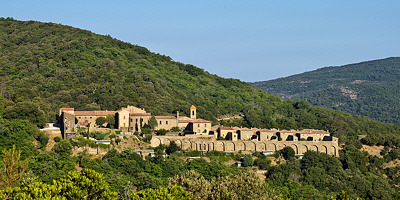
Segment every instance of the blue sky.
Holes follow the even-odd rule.
[[[0,5],[0,17],[12,17],[19,20],[32,20],[59,23],[89,30],[95,33],[106,35],[134,44],[146,47],[151,51],[169,56],[176,61],[197,66],[211,73],[227,78],[235,78],[245,81],[258,81],[284,77],[327,66],[335,66],[400,55],[400,11],[400,1],[332,1],[311,0],[295,1],[266,1],[210,0],[194,1],[189,0],[173,1],[150,0],[146,1],[103,1],[75,0],[65,1],[43,0],[33,1],[3,1]]]

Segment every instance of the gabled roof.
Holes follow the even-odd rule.
[[[151,116],[151,113],[130,113],[130,116]]]
[[[176,119],[176,117],[174,116],[155,116],[156,119]]]
[[[118,111],[74,111],[75,116],[107,116],[109,114],[114,114]]]
[[[74,111],[74,108],[60,108],[60,110],[65,111]]]
[[[233,128],[229,127],[219,127],[220,130],[235,130]]]

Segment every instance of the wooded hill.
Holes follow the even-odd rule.
[[[237,125],[256,127],[291,129],[300,129],[311,128],[327,130],[345,140],[348,136],[354,139],[357,134],[369,134],[368,144],[400,145],[400,128],[394,125],[377,122],[365,117],[355,116],[338,111],[312,106],[308,103],[285,100],[238,80],[221,78],[194,66],[173,61],[170,57],[152,53],[146,48],[120,41],[109,36],[98,35],[88,31],[58,24],[29,21],[19,21],[3,18],[0,23],[0,91],[4,99],[4,119],[27,119],[40,126],[47,121],[54,121],[60,107],[73,107],[77,110],[115,110],[127,105],[133,105],[158,115],[179,112],[186,113],[190,105],[196,105],[199,117],[216,122],[218,116],[244,114],[244,120],[238,120]]]
[[[346,112],[353,114],[366,116],[379,121],[390,123],[400,124],[400,57],[389,58],[336,67],[326,67],[313,71],[274,80],[253,83],[251,84],[273,94],[275,94],[285,99],[306,101],[312,104]]]

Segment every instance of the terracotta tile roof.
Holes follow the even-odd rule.
[[[81,126],[87,126],[89,124],[86,122],[79,122],[77,123]]]
[[[60,110],[65,111],[74,111],[74,108],[60,108]]]
[[[75,116],[105,116],[109,114],[116,114],[117,111],[76,111],[74,112]]]
[[[325,134],[330,135],[330,133],[326,131],[322,130],[309,129],[306,129],[302,130],[298,133],[305,134]]]
[[[233,128],[229,127],[219,127],[220,130],[235,130]]]
[[[155,116],[156,119],[176,119],[176,117],[174,116]]]
[[[212,123],[210,121],[202,119],[198,118],[200,119],[196,119],[189,121],[192,123]]]
[[[130,116],[151,116],[151,113],[130,113]]]
[[[211,123],[210,121],[202,119],[192,119],[188,120],[179,120],[179,123]]]

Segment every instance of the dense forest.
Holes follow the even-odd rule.
[[[337,67],[326,67],[313,71],[278,79],[267,81],[252,83],[255,86],[286,99],[305,101],[315,105],[342,111],[353,114],[367,116],[376,120],[388,123],[400,124],[400,63],[400,57],[393,57],[384,59],[358,63]]]
[[[52,197],[62,199],[274,199],[350,199],[358,197],[368,199],[399,199],[399,167],[387,165],[400,157],[400,127],[372,120],[366,117],[353,115],[312,105],[302,101],[283,100],[262,90],[235,79],[224,79],[191,65],[179,63],[166,56],[153,53],[145,48],[79,29],[58,24],[0,18],[0,139],[0,148],[3,160],[0,164],[0,199],[44,199]],[[199,116],[217,123],[220,116],[230,116],[243,115],[243,119],[224,122],[241,126],[289,129],[311,128],[328,130],[346,144],[340,152],[340,157],[332,157],[325,154],[309,151],[300,159],[295,158],[293,149],[287,148],[268,156],[255,152],[251,154],[229,154],[218,152],[181,151],[174,143],[154,148],[155,156],[144,159],[131,149],[120,151],[112,149],[102,156],[94,156],[83,152],[73,155],[73,148],[82,145],[78,139],[54,139],[55,146],[50,150],[45,149],[50,139],[36,129],[46,122],[55,122],[59,107],[73,107],[77,110],[115,110],[127,105],[137,106],[155,114],[172,114],[176,111],[187,114],[187,108],[193,104],[197,106]],[[361,143],[355,137],[361,134],[369,135],[361,141],[367,145],[385,145],[379,156],[371,156],[361,150]],[[265,181],[255,174],[254,170],[265,170]],[[241,161],[243,167],[238,167],[235,161]],[[148,142],[144,137],[140,143]],[[87,142],[83,137],[82,142]]]
[[[264,128],[299,129],[311,128],[327,130],[344,141],[360,134],[371,135],[367,143],[387,145],[399,144],[400,127],[371,120],[365,117],[356,116],[333,110],[312,106],[308,103],[284,100],[235,79],[225,79],[209,73],[194,66],[173,61],[170,57],[153,53],[143,47],[116,40],[109,36],[103,36],[84,30],[58,24],[29,21],[21,21],[2,19],[0,23],[0,77],[0,93],[3,97],[4,111],[4,119],[26,119],[39,126],[47,122],[55,122],[59,107],[72,107],[78,110],[115,110],[127,105],[132,105],[143,108],[155,114],[172,114],[177,111],[185,114],[189,105],[196,105],[200,117],[218,123],[216,119],[222,115],[245,115],[244,120],[237,125]]]

